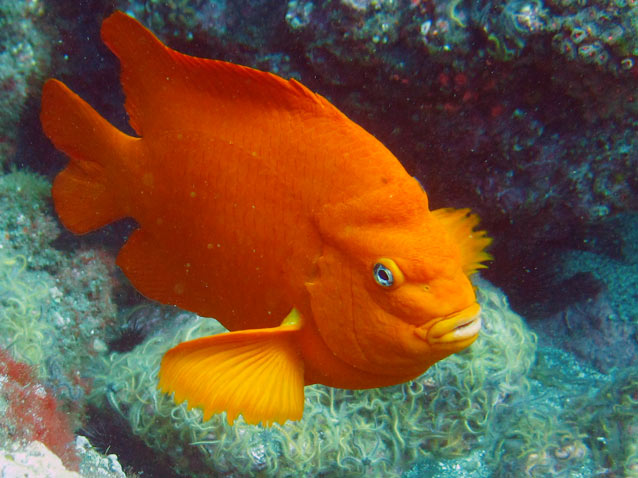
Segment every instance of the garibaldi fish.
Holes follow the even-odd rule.
[[[136,20],[118,11],[103,21],[101,39],[120,60],[126,111],[136,136],[124,135],[57,79],[48,79],[43,88],[41,120],[45,134],[70,158],[67,167],[56,176],[51,193],[61,221],[71,232],[82,235],[124,217],[133,217],[139,224],[120,251],[116,261],[138,291],[152,299],[218,319],[230,332],[182,343],[167,352],[162,360],[158,386],[179,401],[203,409],[205,418],[225,410],[230,423],[241,413],[248,423],[270,423],[302,418],[305,385],[316,383],[354,389],[387,386],[410,380],[441,359],[472,344],[480,330],[479,306],[469,277],[489,256],[484,250],[490,241],[484,231],[474,231],[478,218],[465,209],[429,209],[427,194],[386,147],[327,101],[298,82],[236,64],[188,56],[168,48]]]

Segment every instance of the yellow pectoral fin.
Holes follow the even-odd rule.
[[[166,393],[174,392],[174,399],[178,404],[187,399],[189,408],[199,407],[204,411],[204,421],[217,412],[227,411],[227,420],[231,425],[239,414],[243,415],[245,421],[250,424],[261,423],[269,427],[274,421],[282,424],[287,420],[298,420],[302,417],[304,402],[304,383],[303,362],[295,344],[300,324],[298,312],[294,309],[279,327],[231,332],[202,338],[182,343],[168,351],[163,357],[159,377],[159,388]]]

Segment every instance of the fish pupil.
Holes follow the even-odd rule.
[[[384,287],[388,287],[392,286],[394,281],[392,272],[386,267],[382,264],[378,263],[374,267],[374,277],[376,282],[380,285]]]

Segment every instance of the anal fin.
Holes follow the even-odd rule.
[[[228,421],[231,425],[240,413],[248,424],[261,423],[267,427],[275,422],[283,424],[287,420],[298,420],[302,417],[304,402],[304,381],[303,362],[296,346],[298,331],[301,325],[299,315],[294,308],[281,325],[273,328],[245,330],[206,337],[182,343],[166,352],[162,360],[158,387],[165,393],[174,392],[174,399],[178,404],[187,399],[189,408],[197,407],[203,409],[205,421],[214,414],[226,411]]]

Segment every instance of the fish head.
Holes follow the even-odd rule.
[[[417,182],[410,178],[406,181],[386,185],[362,197],[326,207],[319,216],[318,224],[324,241],[323,253],[317,262],[317,274],[307,285],[310,295],[314,322],[324,342],[334,355],[356,368],[377,375],[396,376],[399,382],[418,375],[435,362],[470,345],[477,337],[481,327],[480,311],[474,288],[468,277],[490,256],[483,251],[490,241],[482,231],[473,231],[479,219],[464,210],[429,210],[426,195]]]

